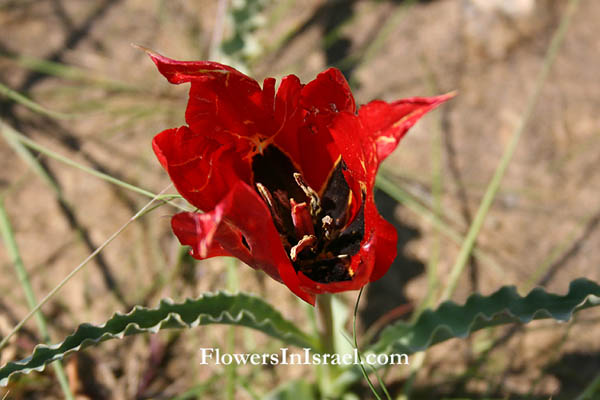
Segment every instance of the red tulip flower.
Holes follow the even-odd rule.
[[[173,84],[191,82],[189,100],[185,115],[187,125],[163,131],[154,137],[153,149],[178,191],[190,203],[204,212],[181,212],[172,218],[172,229],[182,244],[191,246],[191,255],[199,260],[219,256],[234,256],[255,269],[262,270],[304,300],[314,305],[316,294],[354,290],[384,276],[397,254],[397,234],[393,226],[379,215],[374,202],[374,183],[378,166],[395,148],[408,129],[426,113],[451,97],[447,95],[428,98],[409,98],[393,102],[373,101],[357,110],[350,88],[339,70],[331,68],[321,73],[310,83],[302,84],[294,74],[284,77],[276,91],[274,78],[266,78],[261,87],[255,80],[228,66],[213,62],[180,62],[149,52],[160,72]]]

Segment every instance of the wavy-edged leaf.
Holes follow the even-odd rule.
[[[462,306],[450,301],[444,302],[437,310],[425,310],[413,325],[401,322],[390,325],[383,330],[378,341],[363,352],[363,361],[367,353],[409,354],[424,350],[433,345],[452,338],[463,338],[480,329],[509,323],[528,323],[535,319],[553,318],[559,321],[568,321],[576,311],[600,305],[600,286],[592,281],[581,278],[571,281],[567,295],[548,294],[543,288],[536,288],[524,297],[520,296],[514,286],[505,286],[488,296],[473,293]],[[353,366],[338,377],[333,385],[336,391],[341,393],[348,387],[363,377],[358,366]]]
[[[520,296],[514,286],[505,286],[489,296],[474,294],[469,297],[464,305],[459,305],[450,301],[444,303],[436,310],[426,310],[414,324],[397,323],[384,329],[379,340],[368,350],[378,353],[385,352],[404,353],[409,354],[426,349],[432,345],[453,338],[464,338],[473,332],[483,328],[509,323],[527,323],[535,319],[551,318],[561,321],[568,321],[574,313],[582,309],[600,305],[600,286],[592,281],[582,278],[571,281],[567,295],[550,294],[541,288],[534,289],[525,297]]]
[[[287,320],[274,308],[260,298],[247,294],[230,294],[221,292],[214,294],[206,294],[197,299],[188,299],[182,303],[175,303],[169,299],[161,300],[158,307],[151,309],[137,306],[130,312],[126,314],[117,313],[104,324],[97,326],[85,323],[79,326],[73,334],[69,336],[61,343],[51,346],[37,345],[31,356],[23,360],[9,363],[0,369],[0,386],[5,386],[12,375],[16,373],[28,373],[34,370],[41,371],[50,362],[62,359],[68,354],[103,341],[139,333],[150,332],[155,333],[159,330],[173,328],[187,328],[211,324],[228,324],[250,327],[292,345],[312,348],[316,347],[316,340],[311,336],[303,332],[291,322]]]

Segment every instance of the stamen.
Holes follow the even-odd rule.
[[[314,246],[317,242],[317,238],[313,235],[305,235],[296,245],[291,248],[290,253],[290,259],[294,262],[297,260],[298,254],[307,248],[314,248]]]
[[[291,209],[291,213],[292,221],[298,237],[301,237],[305,235],[314,235],[315,233],[311,216],[309,212],[307,204],[304,202],[297,204],[294,199],[290,199]]]
[[[311,214],[315,217],[321,210],[320,199],[316,191],[315,191],[309,186],[307,184],[300,173],[295,172],[293,175],[296,182],[308,198],[310,198]]]
[[[268,190],[265,186],[258,182],[256,184],[257,190],[258,188],[259,193],[264,200],[266,202],[270,209],[273,209],[273,199],[270,192]]]
[[[252,180],[257,192],[269,210],[274,225],[279,233],[282,245],[289,257],[294,269],[316,282],[325,283],[339,282],[351,280],[356,273],[352,266],[352,259],[360,250],[360,246],[364,236],[364,206],[366,194],[356,199],[345,174],[346,166],[341,157],[335,162],[323,188],[318,192],[308,185],[303,176],[287,154],[268,141],[262,143],[259,139],[256,144],[256,153],[252,155]],[[358,211],[352,212],[356,207],[355,202],[362,202]]]
[[[326,240],[330,240],[332,236],[333,223],[333,219],[331,216],[327,215],[326,216],[322,218],[322,226]]]
[[[267,188],[259,182],[255,184],[257,188],[259,193],[267,205],[270,211],[276,226],[279,232],[283,232],[285,225],[283,220],[277,211],[273,198],[271,194]]]

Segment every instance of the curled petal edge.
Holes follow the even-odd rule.
[[[235,256],[253,268],[262,270],[276,280],[283,283],[295,294],[313,306],[315,302],[315,295],[301,288],[299,279],[281,243],[279,234],[274,226],[268,209],[256,192],[251,189],[246,183],[240,181],[234,185],[230,191],[213,210],[205,214],[191,213],[181,213],[174,216],[172,222],[173,231],[182,244],[192,246],[192,254],[195,258],[202,259],[222,255]]]
[[[413,125],[422,117],[427,113],[455,96],[457,92],[451,92],[443,95],[432,97],[415,97],[403,99],[389,103],[378,100],[373,101],[361,107],[359,111],[359,118],[362,124],[365,128],[365,133],[376,143],[377,157],[381,163],[397,146],[399,142]]]

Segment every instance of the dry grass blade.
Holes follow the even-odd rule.
[[[0,83],[0,95],[3,95],[12,100],[24,106],[33,111],[43,115],[58,119],[69,119],[77,117],[73,114],[68,114],[47,109],[23,95],[15,91]]]
[[[4,198],[0,195],[0,232],[5,244],[5,246],[10,255],[29,307],[33,309],[37,303],[34,292],[30,282],[28,274],[23,263],[9,218],[4,205]],[[66,399],[73,400],[74,398],[71,392],[62,363],[58,362],[54,364],[54,369],[61,388]],[[50,336],[47,327],[46,321],[41,311],[37,311],[35,315],[38,328],[43,338],[44,342],[50,343]]]
[[[570,0],[566,11],[561,20],[560,24],[553,37],[543,62],[541,71],[537,77],[534,89],[528,100],[526,108],[512,134],[511,139],[503,155],[489,184],[458,255],[455,263],[451,270],[446,287],[441,297],[442,301],[450,299],[454,292],[471,253],[476,239],[482,227],[486,216],[493,203],[503,178],[521,137],[531,117],[540,97],[543,86],[548,76],[563,41],[572,18],[576,10],[580,0]]]
[[[4,337],[0,343],[0,350],[7,344],[9,339],[22,328],[25,323],[45,304],[74,276],[84,267],[125,229],[134,221],[144,214],[147,209],[156,201],[158,197],[172,186],[168,185],[158,194],[152,199],[133,216],[93,252],[74,269],[56,286],[17,324],[9,334]]]
[[[50,150],[45,147],[26,137],[5,123],[0,120],[0,131],[10,143],[19,143],[43,154],[67,165],[74,167],[94,176],[116,185],[143,195],[150,198],[155,198],[157,195],[151,192],[98,171],[81,164]],[[164,201],[174,198],[179,198],[182,196],[169,194],[160,196],[156,199]],[[39,172],[39,168],[35,166],[38,163],[30,163],[32,157],[28,157],[28,163],[34,166],[34,169]],[[169,203],[184,211],[190,211],[188,208],[175,204]],[[41,176],[45,181],[47,176],[44,172]],[[15,149],[21,154],[24,152]]]

